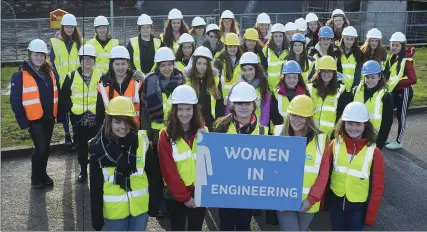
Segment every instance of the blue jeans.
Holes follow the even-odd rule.
[[[143,214],[136,216],[130,216],[124,219],[112,220],[108,219],[104,219],[106,228],[109,231],[145,231],[147,226],[148,218],[148,213],[143,213]]]
[[[362,209],[348,210],[347,209],[343,211],[341,207],[338,208],[336,207],[330,210],[330,217],[332,229],[332,231],[363,231],[364,227],[365,215],[365,211],[362,207]]]

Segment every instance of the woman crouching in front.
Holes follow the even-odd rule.
[[[319,211],[320,203],[323,194],[328,181],[330,164],[328,156],[323,154],[328,143],[328,136],[322,133],[315,127],[313,119],[314,109],[314,105],[312,99],[305,95],[298,95],[292,99],[287,110],[287,115],[282,125],[275,126],[275,130],[274,135],[279,136],[298,136],[307,138],[306,153],[304,168],[303,191],[302,202],[300,211],[276,211],[277,216],[281,230],[286,231],[306,231],[315,213]]]
[[[198,104],[198,98],[196,92],[192,87],[186,85],[182,85],[175,88],[171,96],[172,107],[168,114],[168,119],[164,129],[161,130],[158,145],[158,150],[160,166],[163,178],[166,185],[164,191],[164,197],[166,201],[166,206],[170,214],[171,231],[184,231],[187,219],[188,221],[188,231],[201,231],[206,209],[201,207],[197,208],[194,199],[194,185],[196,177],[196,161],[194,155],[187,155],[196,153],[197,145],[196,133],[200,131],[207,131],[202,122],[202,116]]]
[[[105,225],[108,231],[134,231],[138,230],[145,231],[148,220],[148,211],[149,199],[148,188],[149,184],[145,170],[146,164],[146,153],[149,143],[148,139],[146,135],[146,131],[138,130],[138,124],[135,118],[135,111],[133,102],[125,96],[117,96],[111,100],[106,109],[106,116],[103,126],[95,137],[91,141],[89,150],[90,158],[90,186],[92,225],[96,230],[101,230],[105,221]]]
[[[257,94],[255,88],[247,82],[241,82],[233,87],[233,90],[229,98],[231,105],[229,114],[216,120],[213,126],[213,131],[218,133],[241,134],[264,135],[268,134],[268,129],[261,125],[255,114]],[[252,216],[252,209],[243,209],[219,208],[220,228],[221,231],[250,231],[250,224]]]

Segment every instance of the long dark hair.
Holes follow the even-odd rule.
[[[308,71],[309,67],[308,53],[305,44],[303,44],[303,51],[300,55],[300,61],[297,61],[295,52],[293,50],[293,46],[295,42],[290,42],[290,48],[287,56],[287,60],[293,60],[298,62],[303,72]]]
[[[357,37],[356,37],[353,44],[351,48],[351,51],[354,56],[357,62],[361,60],[361,54],[360,50],[358,46],[358,41]],[[344,37],[342,37],[340,41],[339,47],[341,50],[341,54],[345,54],[345,50]]]
[[[337,72],[334,72],[333,76],[327,87],[325,87],[323,79],[321,78],[321,74],[322,70],[318,69],[314,75],[312,79],[313,87],[317,89],[317,95],[323,98],[324,98],[329,95],[334,95],[337,93],[339,86],[338,80],[337,77]]]
[[[80,48],[82,44],[82,37],[77,27],[75,25],[74,27],[74,31],[71,37],[66,34],[64,28],[64,26],[62,25],[60,30],[60,34],[64,42],[69,43],[76,42],[77,48],[77,50],[80,49]]]
[[[298,74],[298,81],[297,86],[299,86],[303,88],[304,88],[305,92],[305,95],[309,96],[310,97],[311,97],[304,80],[301,74]],[[287,85],[286,84],[285,80],[286,74],[281,74],[280,79],[277,85],[278,88],[283,84]]]
[[[372,57],[371,54],[371,50],[370,43],[370,39],[366,39],[366,40],[362,46],[360,47],[361,55],[361,63],[364,63],[369,60],[375,60],[380,63],[382,62],[382,57],[386,51],[381,42],[381,40],[379,40],[377,48],[375,48],[373,55]]]
[[[200,92],[199,79],[196,66],[197,61],[201,58],[202,58],[206,59],[208,63],[205,75],[204,74],[203,82],[205,82],[207,87],[208,91],[210,91],[212,95],[215,99],[219,99],[221,98],[219,90],[217,85],[215,82],[215,78],[210,60],[209,59],[204,57],[196,56],[197,57],[193,57],[192,66],[192,67],[188,76],[186,77],[190,80],[191,86],[196,92],[199,97]]]
[[[263,103],[265,102],[269,92],[268,85],[268,80],[262,65],[258,64],[245,64],[240,66],[252,65],[255,69],[255,78],[258,78],[259,80],[259,85],[261,98],[261,102]]]
[[[223,133],[227,132],[228,128],[230,125],[232,119],[235,115],[236,112],[235,111],[234,104],[232,103],[229,111],[230,113],[222,117],[219,117],[213,124],[213,132],[216,132]],[[253,105],[254,109],[252,114],[254,114],[255,113],[257,108],[256,103],[254,100]]]
[[[51,63],[48,58],[46,53],[42,53],[45,55],[45,59],[44,63],[40,66],[39,70],[43,72],[47,73],[53,70],[53,67]],[[28,52],[28,57],[31,62],[31,53],[33,52],[29,51]]]
[[[276,45],[274,41],[273,34],[276,33],[281,33],[279,32],[274,32],[270,34],[272,35],[271,36],[268,42],[268,48],[272,49],[274,52],[276,49]],[[287,50],[289,46],[289,42],[288,38],[284,32],[283,34],[283,39],[282,46],[282,50],[285,51]]]
[[[372,123],[369,121],[367,122],[365,122],[365,128],[362,135],[362,138],[366,138],[368,140],[367,145],[368,146],[370,146],[376,142],[376,137]],[[335,131],[334,133],[335,139],[342,138],[347,134],[345,130],[345,121],[344,121],[341,119],[340,119],[335,126]]]
[[[173,33],[172,25],[171,24],[172,20],[167,19],[165,22],[165,27],[163,35],[163,41],[162,41],[165,46],[172,48],[174,40]],[[181,26],[179,30],[181,36],[184,33],[189,33],[188,25],[187,25],[183,19],[181,19]]]
[[[115,73],[113,67],[113,63],[115,59],[111,59],[109,65],[109,69],[106,75],[107,75],[110,82],[110,86],[109,90],[108,97],[110,100],[114,97],[114,91],[119,85],[119,84],[116,79]],[[126,73],[127,74],[127,78],[130,77],[132,78],[132,70],[130,69],[129,60],[128,62],[128,69]]]
[[[220,54],[216,61],[217,66],[219,70],[223,70],[223,61],[227,62],[226,63],[226,68],[225,72],[226,76],[226,80],[229,81],[232,79],[233,75],[233,66],[232,61],[229,54],[228,53],[227,48],[228,50],[228,45],[225,45],[224,51]],[[239,60],[242,54],[242,52],[240,46],[237,46],[236,60]]]
[[[169,139],[173,142],[175,142],[179,139],[185,136],[185,132],[180,121],[179,120],[177,116],[178,106],[173,104],[171,109],[168,113],[168,117],[165,123],[166,127],[166,131]],[[190,129],[192,133],[192,134],[196,134],[198,130],[198,129],[203,128],[202,115],[200,110],[200,106],[198,104],[194,104],[196,105],[193,105],[193,115],[190,121]]]
[[[182,61],[182,60],[184,56],[182,49],[183,48],[183,44],[180,44],[176,54],[176,59],[174,60],[178,61]],[[195,45],[196,44],[192,43],[192,53],[190,54],[190,58],[193,53],[194,53],[195,49]]]
[[[112,130],[112,120],[115,119],[119,120],[124,121],[126,125],[130,128],[130,131],[137,132],[138,128],[138,123],[135,118],[136,117],[122,116],[112,116],[107,114],[104,120],[103,125],[104,129],[105,137],[110,140],[114,138],[115,136]]]
[[[256,44],[254,48],[254,53],[256,54],[260,54],[262,52],[263,46],[264,45],[262,45],[260,40],[256,40]],[[243,44],[241,45],[241,49],[243,53],[248,52],[248,49],[246,43],[246,39],[243,39]]]
[[[399,73],[401,68],[401,63],[406,54],[406,43],[400,43],[401,45],[401,49],[399,53],[399,54],[391,56],[390,59],[386,64],[384,71],[384,76],[387,81],[389,80],[390,76],[390,69],[392,65],[394,62],[398,62],[397,64],[396,73]],[[391,45],[390,46],[391,48]]]

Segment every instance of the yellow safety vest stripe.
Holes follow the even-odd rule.
[[[89,111],[94,114],[96,114],[97,90],[98,85],[102,72],[94,68],[92,72],[92,76],[90,82],[88,86],[81,76],[77,70],[74,73],[74,77],[73,82],[71,85],[71,97],[72,105],[71,112],[76,115],[81,115],[87,111]],[[71,77],[71,72],[67,75]]]

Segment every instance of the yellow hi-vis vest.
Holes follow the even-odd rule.
[[[80,65],[78,53],[77,43],[75,42],[74,41],[71,49],[69,53],[68,51],[64,41],[60,39],[56,38],[50,38],[51,44],[55,57],[54,63],[56,68],[56,72],[58,73],[61,87],[67,74],[68,73],[72,71],[77,69]]]
[[[175,63],[175,67],[182,72],[184,72],[184,70],[186,66],[180,61],[176,61]]]
[[[231,80],[228,81],[226,78],[226,65],[225,59],[223,62],[223,66],[221,75],[220,79],[221,77],[222,90],[224,98],[224,104],[228,104],[227,103],[228,96],[233,86],[237,84],[240,76],[241,74],[241,70],[240,63],[238,62],[234,65],[233,70],[233,74]]]
[[[310,192],[311,188],[314,184],[319,174],[322,157],[325,149],[327,145],[327,135],[321,133],[314,137],[309,143],[306,148],[306,155],[304,167],[303,189],[303,193],[302,200],[305,200]],[[320,202],[316,202],[308,212],[309,213],[314,213],[319,211],[320,206]],[[275,128],[274,135],[279,137],[283,129],[283,125],[276,125]]]
[[[365,145],[363,149],[358,154],[354,154],[354,157],[350,164],[349,160],[346,145],[342,138],[336,138],[333,144],[333,169],[331,175],[330,188],[336,196],[341,197],[345,196],[350,202],[366,202],[369,194],[370,178],[370,171],[372,164],[374,152],[376,147],[375,143],[368,147]]]
[[[216,118],[216,114],[215,112],[216,106],[216,102],[218,100],[213,97],[213,91],[211,90],[209,90],[210,98],[211,114],[214,119]],[[214,78],[215,82],[215,86],[218,86],[219,84],[219,77],[217,76],[215,77]],[[185,84],[192,87],[191,82],[192,81],[189,81]]]
[[[172,94],[169,95],[169,99],[165,93],[162,93],[162,100],[163,108],[164,122],[160,122],[152,121],[151,124],[151,128],[154,129],[159,130],[159,131],[164,128],[165,124],[166,119],[167,121],[167,116],[170,109],[172,108],[171,97]]]
[[[170,48],[173,50],[174,54],[176,54],[179,48],[179,44],[178,41],[174,40],[173,43],[173,48]],[[163,42],[165,41],[163,41],[164,37],[164,34],[163,33],[158,37],[160,37],[160,41]]]
[[[344,51],[341,55],[342,73],[344,77],[344,78],[342,81],[342,82],[346,87],[346,91],[349,92],[351,91],[351,88],[354,82],[354,74],[355,76],[357,62],[353,54],[348,57],[344,54]]]
[[[148,211],[149,197],[148,187],[149,187],[147,176],[144,170],[146,153],[149,143],[148,139],[146,135],[146,131],[140,130],[138,133],[138,146],[136,154],[136,164],[137,172],[130,175],[130,186],[132,191],[127,192],[114,183],[115,179],[115,167],[103,167],[102,170],[104,178],[103,193],[103,214],[106,219],[115,220],[123,219],[129,216],[137,216]]]
[[[99,81],[102,74],[100,70],[93,68],[92,75],[89,86],[86,83],[80,75],[76,69],[73,81],[71,85],[71,97],[72,105],[71,112],[76,115],[81,115],[87,111],[89,111],[94,114],[96,114],[96,106],[98,90],[97,91]],[[71,77],[71,71],[67,76]]]
[[[263,47],[263,52],[266,58],[267,58],[268,68],[267,67],[268,79],[269,89],[272,89],[270,90],[276,89],[276,87],[280,79],[281,72],[282,70],[282,66],[285,61],[285,57],[286,57],[288,52],[286,49],[281,53],[279,57],[277,57],[274,51],[273,51],[268,47]]]
[[[313,117],[316,127],[321,131],[326,134],[330,137],[334,129],[336,118],[336,114],[338,105],[338,101],[340,96],[345,90],[345,86],[343,85],[340,86],[335,95],[327,95],[324,100],[319,96],[317,94],[317,89],[313,87],[311,83],[307,85],[307,87],[309,92],[313,100],[315,108],[315,113]]]
[[[96,38],[93,38],[86,43],[94,46],[97,55],[95,65],[96,68],[100,70],[104,73],[107,73],[109,69],[109,56],[111,51],[113,47],[118,46],[119,46],[119,43],[117,39],[112,39],[108,42],[106,46],[104,47],[100,44]]]
[[[390,63],[391,56],[389,55],[387,55],[387,60],[385,61],[389,64],[390,70],[390,76],[386,83],[388,92],[392,92],[396,86],[399,82],[399,81],[403,79],[408,79],[406,78],[408,77],[404,76],[404,72],[406,64],[407,60],[408,61],[414,62],[412,58],[404,58],[402,59],[399,73],[397,73],[397,66],[398,62],[394,62],[394,63],[392,66]]]
[[[268,127],[266,127],[257,122],[257,124],[255,128],[251,134],[252,135],[267,135],[268,133]],[[229,127],[226,133],[231,134],[237,134],[236,128],[234,124],[232,123],[230,123]]]
[[[276,98],[278,103],[277,108],[278,106],[278,111],[282,117],[286,117],[288,115],[287,111],[288,105],[289,107],[290,102],[287,96],[283,96],[279,94],[279,90],[278,90],[274,92],[274,94]]]
[[[382,99],[385,93],[386,93],[386,89],[384,88],[381,89],[376,91],[372,97],[365,102],[364,95],[364,83],[360,83],[355,90],[354,97],[354,102],[357,102],[364,103],[369,113],[370,122],[373,124],[374,130],[377,135],[379,131],[381,126],[382,118],[383,104]]]
[[[136,69],[136,70],[141,71],[140,54],[139,42],[137,41],[139,40],[138,36],[136,37],[132,37],[130,40],[131,45],[133,49],[133,63]],[[155,38],[153,40],[154,46],[154,50],[157,51],[160,47],[161,46],[161,42],[159,39]],[[151,70],[152,71],[153,71],[155,66],[154,64]]]

